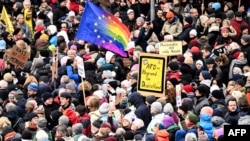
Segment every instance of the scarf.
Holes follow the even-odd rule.
[[[16,132],[13,131],[9,133],[4,136],[4,141],[5,141],[9,140],[15,136]]]
[[[188,122],[187,125],[189,127],[191,127],[195,125],[193,122]]]

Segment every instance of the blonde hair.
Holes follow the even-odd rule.
[[[30,75],[26,78],[25,84],[24,82],[24,86],[32,82],[36,83],[37,85],[38,83],[38,82],[34,76]]]
[[[11,124],[10,120],[6,117],[1,117],[0,120],[0,129],[2,129],[6,126],[11,125]]]

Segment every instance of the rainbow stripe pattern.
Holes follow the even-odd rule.
[[[129,41],[130,33],[128,29],[118,18],[114,16],[110,13],[103,9],[99,7],[93,3],[87,1],[84,12],[82,16],[78,30],[76,36],[77,39],[80,39],[100,46],[108,50],[118,54],[123,57],[127,57],[127,53],[125,53],[126,48]]]

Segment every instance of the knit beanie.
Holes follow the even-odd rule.
[[[172,79],[167,80],[171,82],[174,87],[179,84],[179,81],[175,78],[170,78]]]
[[[202,71],[201,73],[203,77],[205,80],[210,79],[212,78],[211,74],[207,71]]]
[[[185,21],[191,25],[192,25],[193,21],[193,18],[190,16],[189,16],[185,18]]]
[[[217,99],[221,99],[224,98],[224,95],[221,90],[213,90],[211,94],[212,96],[213,97]]]
[[[100,115],[101,114],[108,114],[108,113],[110,109],[109,107],[110,107],[108,103],[104,102],[106,103],[102,103],[99,108]]]
[[[38,91],[38,85],[36,83],[32,82],[28,85],[28,90]]]
[[[48,93],[50,92],[46,92],[42,94],[43,101],[44,103],[47,99],[52,98],[53,98],[52,94]]]
[[[195,124],[198,122],[199,122],[199,118],[197,117],[198,116],[192,113],[189,113],[188,115],[189,121]]]
[[[200,115],[205,114],[210,115],[211,118],[213,114],[213,109],[211,107],[207,106],[206,106],[202,108],[200,112]]]
[[[173,118],[168,115],[166,115],[163,120],[164,121],[162,121],[165,128],[166,129],[172,125],[176,124],[175,123],[173,119]]]

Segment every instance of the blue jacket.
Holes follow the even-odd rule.
[[[202,127],[204,131],[207,135],[209,139],[209,141],[214,141],[213,135],[214,127],[211,121],[211,116],[207,114],[203,114],[201,115],[200,116],[200,120],[199,125]]]
[[[67,74],[69,78],[74,80],[77,86],[78,86],[80,78],[80,76],[76,73],[74,73],[73,68],[71,65],[66,67],[67,73]]]

